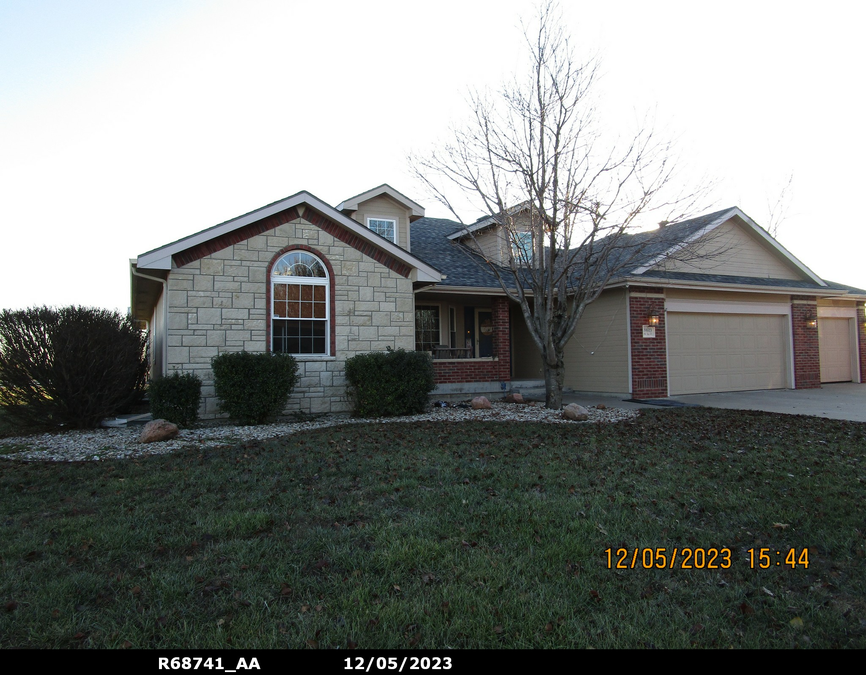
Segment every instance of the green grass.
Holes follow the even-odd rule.
[[[697,409],[646,412],[635,422],[607,426],[473,423],[352,424],[263,443],[128,461],[70,464],[0,463],[0,647],[291,647],[427,648],[684,647],[866,647],[866,577],[864,527],[866,425],[802,417]],[[731,569],[608,569],[606,548],[731,548]],[[808,549],[809,568],[750,569],[749,548]]]

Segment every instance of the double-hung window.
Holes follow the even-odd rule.
[[[315,255],[297,249],[282,256],[273,267],[270,280],[272,286],[271,329],[273,352],[300,355],[329,355],[330,329],[329,277],[325,266]]]
[[[368,228],[385,238],[395,243],[396,243],[396,220],[383,218],[367,217],[367,224]]]
[[[533,251],[532,232],[514,232],[511,236],[511,249],[512,257],[518,265],[526,265],[531,263],[533,258]]]

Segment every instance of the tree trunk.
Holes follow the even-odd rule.
[[[548,409],[559,410],[562,408],[562,392],[564,384],[564,360],[562,355],[556,355],[553,360],[555,361],[554,365],[550,364],[547,359],[543,359],[546,394],[546,406]]]

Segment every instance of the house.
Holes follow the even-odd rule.
[[[423,207],[386,184],[331,206],[305,191],[143,254],[130,261],[131,312],[150,327],[153,377],[177,370],[197,372],[203,379],[203,417],[218,414],[209,361],[222,351],[275,351],[293,353],[299,362],[299,381],[289,407],[312,413],[348,410],[343,363],[356,354],[389,348],[431,351],[439,395],[496,394],[542,378],[541,360],[520,311],[471,251],[480,249],[490,259],[506,259],[508,243],[493,219],[481,219],[468,228],[449,220],[426,218]],[[647,240],[643,257],[612,281],[586,311],[567,349],[565,385],[573,390],[650,398],[702,392],[819,387],[822,382],[866,382],[866,292],[821,279],[736,207],[636,235]],[[694,250],[720,246],[721,254],[684,259],[674,254],[687,244]]]

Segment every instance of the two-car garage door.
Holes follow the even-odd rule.
[[[760,314],[667,312],[667,325],[669,384],[669,395],[696,393],[786,388],[790,386],[788,379],[789,316],[785,314]]]

